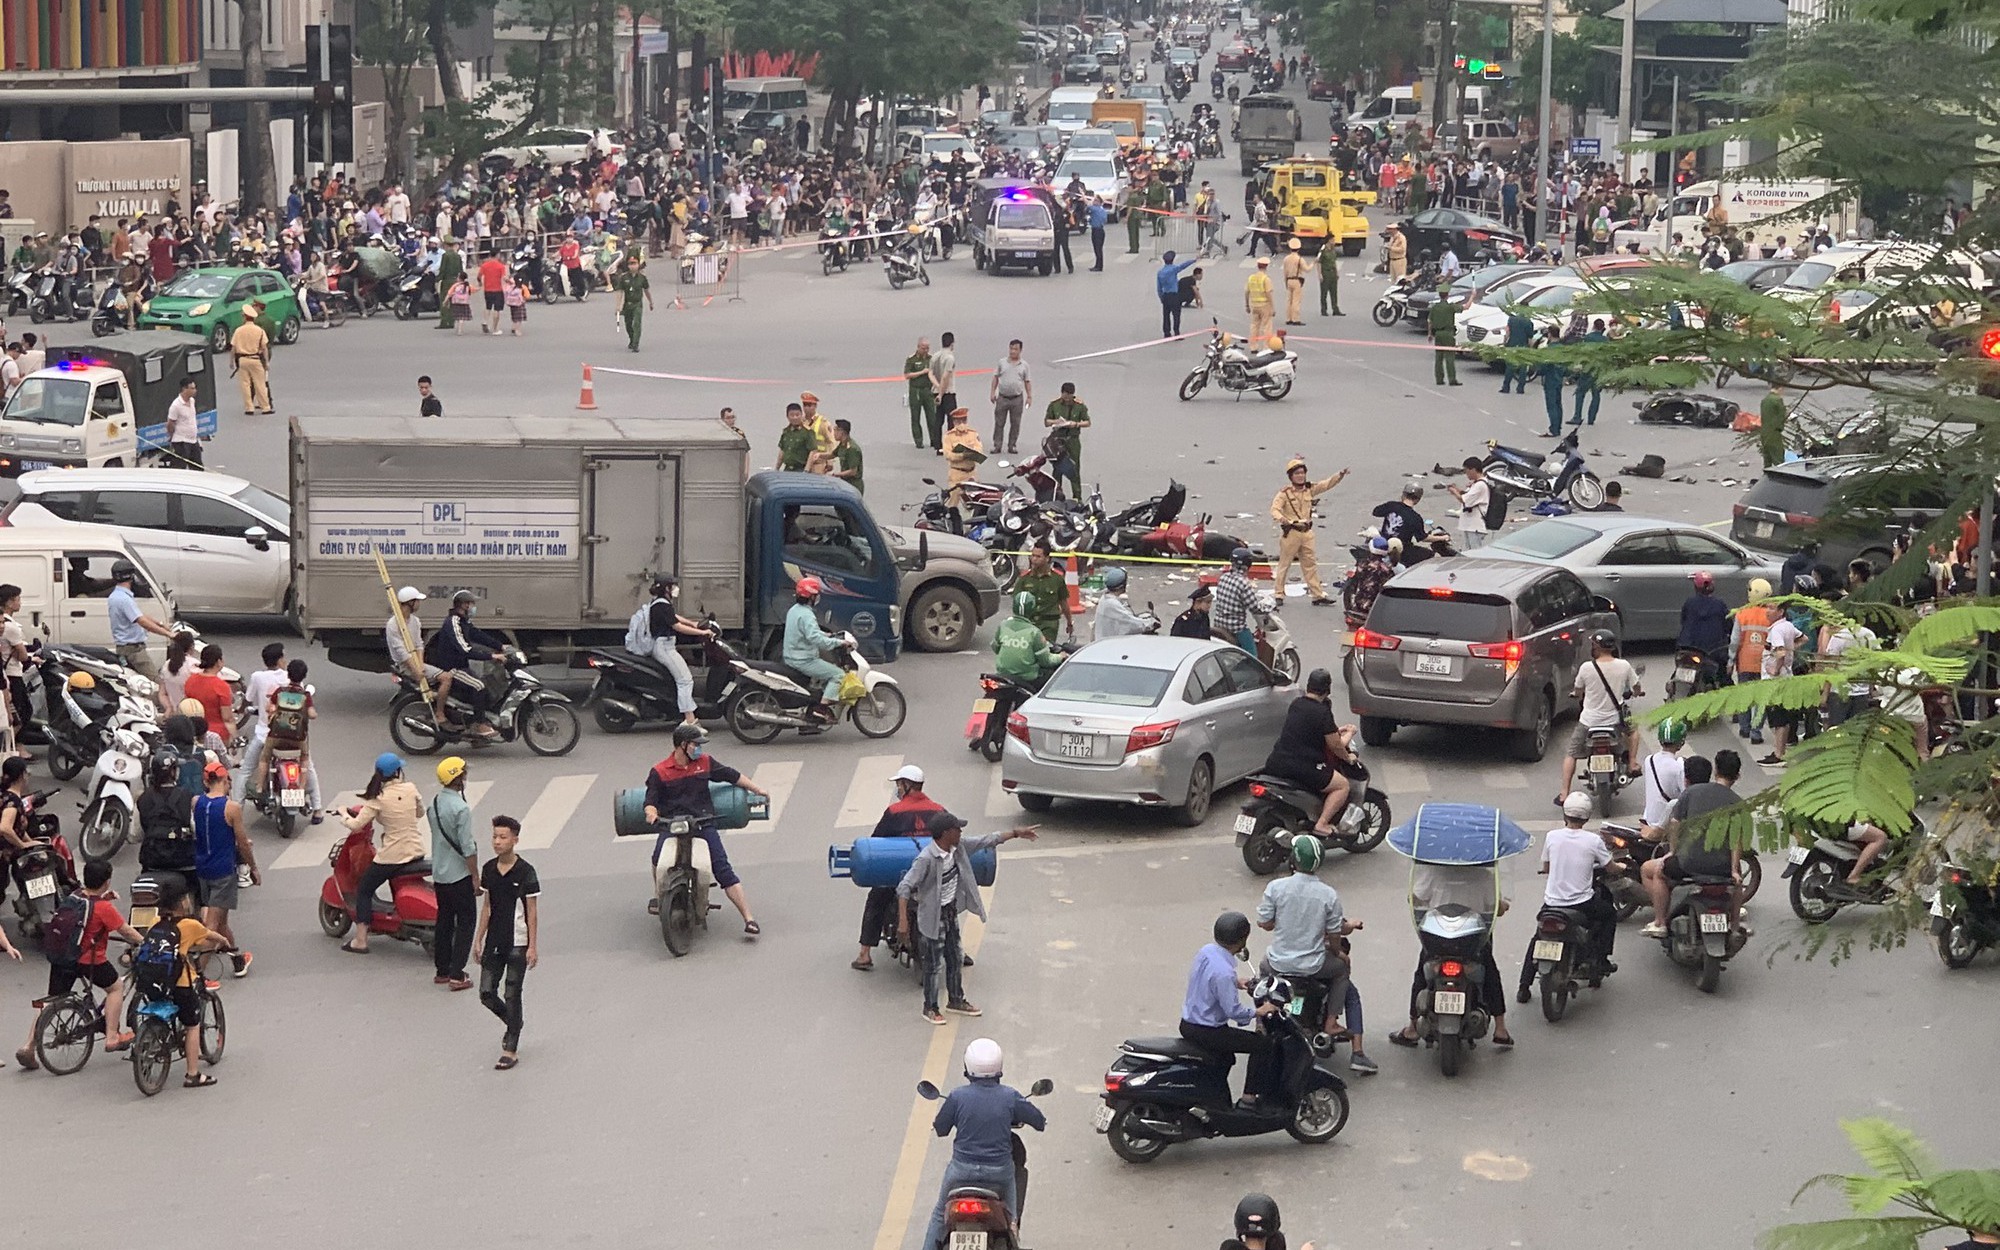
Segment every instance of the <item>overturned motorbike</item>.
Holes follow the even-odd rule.
[[[1489,453],[1481,467],[1488,480],[1504,495],[1542,500],[1565,500],[1575,509],[1589,512],[1604,502],[1604,485],[1588,467],[1578,448],[1578,430],[1572,430],[1548,452],[1507,447],[1489,439]]]

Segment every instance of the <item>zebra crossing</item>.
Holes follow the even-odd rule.
[[[934,757],[926,761],[895,752],[844,757],[830,753],[814,757],[760,761],[747,775],[771,795],[771,818],[730,834],[731,838],[776,832],[819,833],[859,832],[873,827],[892,794],[891,776],[906,764],[916,763],[933,771],[931,790],[946,806],[964,816],[998,820],[1020,817],[1022,808],[1002,786],[999,767],[954,760],[947,772]],[[611,840],[609,808],[613,793],[633,783],[627,773],[567,772],[523,783],[517,772],[467,782],[466,799],[477,815],[512,814],[522,821],[521,849],[539,851],[577,840]],[[267,870],[323,869],[332,850],[346,833],[338,818],[330,817],[319,826],[307,826],[267,864]],[[1422,761],[1376,754],[1369,759],[1375,785],[1393,798],[1415,803],[1432,797],[1432,772]],[[1525,769],[1490,766],[1473,772],[1473,786],[1486,791],[1520,792],[1530,785]],[[262,842],[276,837],[266,821],[252,825],[252,836]],[[329,798],[334,806],[350,805],[357,796],[349,792]],[[1456,768],[1453,789],[1465,792],[1466,775]],[[636,837],[623,843],[650,848],[650,840]]]

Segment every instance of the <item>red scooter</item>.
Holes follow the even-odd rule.
[[[437,902],[427,860],[423,871],[400,874],[390,880],[391,905],[383,908],[378,897],[369,925],[369,934],[418,943],[427,953],[433,950],[437,917]],[[372,823],[350,832],[329,856],[331,872],[323,884],[318,907],[319,920],[325,933],[336,939],[345,938],[353,925],[355,889],[362,875],[375,860]]]

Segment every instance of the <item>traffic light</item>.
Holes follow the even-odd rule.
[[[352,26],[308,24],[306,28],[306,71],[318,83],[321,60],[320,44],[322,29],[331,32],[327,42],[328,73],[321,87],[332,87],[334,98],[324,104],[318,97],[307,117],[307,146],[305,157],[308,168],[328,154],[327,127],[331,124],[330,159],[336,163],[352,162],[354,158],[352,113],[353,39]]]
[[[1505,68],[1500,62],[1462,55],[1454,57],[1454,69],[1471,77],[1478,77],[1491,82],[1505,79]]]

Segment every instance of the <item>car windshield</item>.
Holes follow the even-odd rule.
[[[1000,229],[1048,229],[1052,227],[1052,221],[1047,207],[1039,203],[1003,203],[998,206],[994,221],[995,226]]]
[[[177,276],[161,289],[162,295],[201,299],[213,299],[222,297],[227,293],[234,279],[235,274],[211,270],[207,271],[190,270]]]
[[[1746,260],[1726,264],[1715,271],[1715,276],[1741,284],[1747,284],[1770,263],[1760,260]]]
[[[723,107],[727,109],[747,109],[755,105],[759,97],[759,93],[740,90],[725,90],[723,94]]]
[[[1568,307],[1584,289],[1572,286],[1552,286],[1541,291],[1525,301],[1528,306],[1540,309],[1558,309]]]
[[[1089,180],[1109,180],[1115,178],[1115,166],[1111,160],[1072,160],[1065,162],[1058,171],[1059,179],[1074,176]]]
[[[1005,150],[1026,150],[1040,146],[1039,132],[1031,128],[1010,128],[996,131],[993,140],[995,145]]]
[[[1115,136],[1129,138],[1136,138],[1138,133],[1136,127],[1132,121],[1123,119],[1108,119],[1100,124]]]
[[[1092,130],[1079,132],[1070,139],[1070,147],[1077,149],[1093,148],[1110,150],[1117,148],[1116,135],[1108,130]]]
[[[1373,632],[1398,636],[1414,636],[1467,641],[1501,642],[1511,637],[1510,612],[1506,601],[1496,596],[1448,593],[1436,596],[1425,589],[1389,587],[1379,595],[1368,616],[1367,628]]]
[[[1498,307],[1512,304],[1538,288],[1541,284],[1540,276],[1517,279],[1500,284],[1481,297],[1479,303],[1489,306]]]
[[[1274,111],[1288,111],[1291,107],[1290,101],[1282,97],[1250,97],[1243,100],[1240,107],[1245,111],[1269,110]]]
[[[248,483],[230,497],[262,518],[272,523],[277,533],[290,533],[290,510],[287,502],[261,487]]]
[[[1041,699],[1126,707],[1152,707],[1158,705],[1174,675],[1174,671],[1121,664],[1099,664],[1072,660],[1059,668],[1039,694]]]
[[[1813,291],[1830,281],[1837,271],[1834,265],[1816,261],[1810,261],[1800,265],[1780,286],[1785,289]]]
[[[955,151],[963,150],[968,142],[961,136],[953,136],[930,137],[923,140],[923,148],[926,155],[948,155]]]
[[[1584,546],[1596,537],[1596,533],[1584,527],[1555,520],[1545,520],[1523,528],[1503,538],[1498,538],[1486,544],[1487,550],[1506,551],[1543,559],[1557,559]]]
[[[1089,121],[1090,115],[1091,103],[1080,101],[1059,102],[1050,106],[1048,117],[1052,121]]]
[[[85,379],[31,376],[21,382],[7,403],[3,420],[76,427],[84,424],[90,408],[92,384]]]

